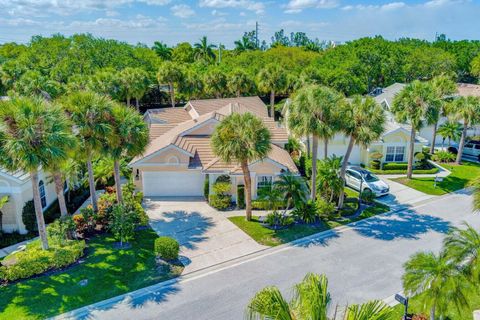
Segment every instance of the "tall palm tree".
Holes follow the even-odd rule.
[[[447,138],[449,142],[448,145],[451,146],[451,140],[456,141],[461,137],[462,127],[458,122],[452,121],[448,121],[439,126],[437,133],[442,136],[443,140],[442,141],[442,150],[444,147],[444,143]]]
[[[447,103],[446,98],[451,95],[455,93],[457,89],[456,84],[448,77],[444,75],[434,77],[431,81],[434,91],[434,97],[435,99],[432,105],[433,111],[429,120],[429,121],[433,126],[432,140],[430,148],[430,153],[433,154],[435,150],[435,145],[437,133],[438,122],[441,116],[446,116],[446,107]]]
[[[344,182],[346,170],[351,153],[355,144],[366,146],[379,139],[385,130],[385,125],[386,119],[384,109],[371,97],[364,98],[360,96],[354,96],[341,112],[343,120],[341,126],[343,132],[350,137],[348,146],[345,154],[340,172],[340,177]],[[344,191],[342,187],[340,193],[338,207],[342,209],[344,198]]]
[[[205,90],[208,94],[213,95],[217,98],[221,98],[226,92],[227,82],[227,77],[225,73],[219,68],[215,67],[216,68],[210,68],[204,75],[203,79]]]
[[[290,172],[287,172],[280,175],[278,180],[275,183],[275,187],[279,189],[284,199],[288,200],[285,211],[289,210],[292,205],[297,206],[298,204],[306,202],[308,191],[305,181],[301,176],[295,175]]]
[[[242,52],[256,49],[256,44],[250,40],[250,38],[246,36],[244,36],[239,40],[234,41],[235,49],[235,51],[240,52]]]
[[[113,106],[112,111],[113,120],[111,137],[107,145],[107,150],[113,159],[114,161],[114,176],[118,203],[123,203],[123,198],[120,177],[120,160],[124,157],[132,158],[140,154],[145,150],[148,143],[148,128],[141,115],[136,111],[117,104]]]
[[[447,253],[456,263],[464,268],[466,274],[472,282],[478,285],[480,282],[480,233],[475,230],[471,225],[464,223],[465,229],[453,228],[445,238],[444,243]]]
[[[270,117],[274,118],[275,95],[285,89],[287,85],[287,75],[285,71],[277,64],[272,63],[261,69],[257,76],[257,80],[259,88],[264,91],[270,93]]]
[[[152,49],[158,56],[164,60],[171,60],[172,54],[172,49],[166,44],[160,41],[155,41],[153,46]]]
[[[393,309],[387,305],[382,301],[374,300],[360,305],[352,305],[348,307],[344,319],[347,320],[388,320],[392,319]]]
[[[310,85],[298,91],[294,97],[292,102],[289,106],[288,117],[288,126],[293,133],[298,136],[312,136],[312,171],[311,198],[316,199],[316,193],[317,161],[318,153],[318,144],[319,138],[323,139],[326,146],[328,140],[333,137],[337,129],[338,116],[335,111],[344,103],[344,98],[336,91],[327,87],[314,85]]]
[[[68,145],[72,140],[68,138],[71,127],[68,122],[63,111],[55,105],[49,105],[44,100],[29,98],[15,98],[3,103],[0,109],[0,148],[2,152],[0,156],[8,159],[2,160],[2,164],[8,163],[8,168],[20,169],[29,172],[31,179],[35,211],[39,234],[43,250],[49,249],[43,214],[39,189],[39,167],[47,168],[52,162],[65,160],[68,155]]]
[[[250,113],[241,114],[233,113],[222,120],[213,133],[211,140],[212,147],[215,155],[228,163],[235,162],[240,164],[244,176],[245,188],[246,217],[250,221],[252,216],[251,207],[251,180],[249,167],[249,163],[253,161],[260,160],[266,157],[271,149],[270,138],[270,132],[259,118]]]
[[[450,105],[451,109],[450,109],[453,119],[457,120],[462,121],[463,127],[458,150],[456,161],[457,164],[461,164],[461,160],[466,139],[467,130],[469,126],[471,126],[480,122],[480,97],[469,96],[467,97],[460,97],[454,100]]]
[[[206,62],[215,59],[215,54],[213,50],[214,49],[216,48],[216,45],[207,43],[209,42],[206,36],[203,36],[200,40],[200,41],[194,44],[195,51],[195,59],[198,60],[203,60]]]
[[[431,84],[415,80],[404,88],[404,89],[395,96],[391,110],[395,114],[396,120],[402,123],[408,123],[411,127],[409,146],[407,178],[411,180],[413,171],[414,150],[416,133],[422,126],[424,119],[431,119],[432,110],[432,106],[435,100],[434,91]]]
[[[95,92],[99,94],[108,96],[113,99],[117,100],[121,100],[122,98],[121,86],[119,78],[119,74],[113,69],[109,68],[99,70],[89,77],[89,80],[86,86],[88,90]]]
[[[247,93],[251,90],[253,86],[253,82],[252,80],[246,72],[240,69],[236,69],[228,76],[227,85],[231,92],[233,92],[238,97],[240,97],[242,93]]]
[[[248,319],[301,320],[313,319],[320,320],[327,320],[327,312],[331,299],[328,290],[328,281],[327,276],[308,273],[301,282],[295,285],[293,297],[289,303],[283,296],[277,287],[267,287],[258,292],[249,303],[246,312]]]
[[[182,69],[179,65],[174,62],[170,61],[164,61],[160,66],[157,75],[157,79],[160,84],[168,84],[171,102],[171,106],[175,108],[175,86],[179,85],[183,78],[183,73]]]
[[[402,279],[405,293],[409,295],[418,295],[419,300],[422,302],[425,309],[430,308],[430,319],[435,320],[435,314],[444,315],[450,305],[455,305],[459,310],[468,305],[465,295],[465,283],[462,272],[457,268],[457,264],[444,251],[439,254],[431,252],[421,252],[414,255],[405,263],[405,273]]]
[[[112,131],[111,124],[112,119],[111,110],[113,106],[113,102],[108,98],[92,92],[84,91],[86,92],[78,92],[65,97],[62,101],[74,124],[76,133],[80,143],[80,148],[86,159],[87,164],[88,178],[91,200],[94,211],[97,211],[97,200],[92,163],[95,156],[99,154],[103,147],[107,143],[107,139]]]
[[[136,98],[137,109],[138,107],[139,99],[143,96],[148,88],[149,83],[148,78],[148,74],[143,69],[137,68],[128,67],[120,71],[118,75],[118,79],[120,84],[121,91],[123,96],[126,100],[127,106],[131,106],[131,98]]]
[[[204,85],[201,77],[200,76],[199,72],[195,71],[196,70],[188,69],[182,79],[179,87],[179,91],[185,96],[186,96],[188,100],[195,99],[199,98],[202,93],[204,89]]]

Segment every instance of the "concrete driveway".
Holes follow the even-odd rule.
[[[429,200],[437,196],[426,194],[409,187],[397,182],[390,180],[384,176],[380,178],[389,185],[390,189],[390,194],[376,199],[381,202],[389,206],[393,210],[399,209],[403,207],[408,207],[420,204],[425,201]]]
[[[203,199],[195,198],[151,198],[144,201],[146,211],[150,219],[150,226],[161,236],[169,236],[175,238],[181,244],[181,259],[185,266],[184,273],[188,273],[231,260],[267,248],[256,242],[227,219],[225,214],[210,207]]]

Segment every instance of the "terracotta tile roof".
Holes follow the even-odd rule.
[[[278,122],[274,121],[271,117],[266,117],[262,119],[264,123],[270,131],[271,133],[271,141],[275,143],[282,142],[288,142],[288,135],[287,130],[283,127],[280,126]]]
[[[470,84],[462,83],[458,83],[457,86],[457,90],[459,95],[462,96],[475,96],[480,97],[480,85]]]
[[[189,101],[189,103],[195,110],[199,115],[201,115],[221,109],[226,106],[230,104],[239,104],[243,106],[242,108],[247,108],[251,112],[260,117],[268,117],[268,113],[266,105],[262,102],[260,98],[256,96],[252,97],[243,97],[233,98],[215,99],[193,100]]]
[[[298,170],[293,160],[288,152],[284,149],[272,144],[272,148],[267,156],[267,158],[284,166],[290,171],[293,173],[298,173]],[[242,171],[241,167],[238,164],[232,171],[232,173],[240,174]]]
[[[177,107],[173,108],[169,108],[149,109],[147,113],[155,123],[166,123],[171,124],[180,123],[191,119],[189,113],[183,108]]]

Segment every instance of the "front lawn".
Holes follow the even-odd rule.
[[[178,276],[182,271],[184,267],[172,266],[171,271],[166,273],[158,271],[154,250],[154,241],[158,236],[153,230],[147,229],[136,232],[135,239],[131,241],[132,249],[122,250],[114,248],[115,239],[109,234],[94,237],[88,243],[87,254],[83,262],[61,271],[51,274],[0,287],[0,319],[43,319],[144,287]],[[85,286],[80,285],[81,280],[89,280]]]
[[[247,221],[244,216],[238,216],[227,218],[231,221],[257,242],[260,244],[268,246],[275,246],[290,242],[310,235],[331,229],[343,225],[370,217],[376,215],[387,212],[391,209],[387,206],[376,202],[376,205],[365,209],[360,215],[351,218],[345,217],[337,220],[333,220],[324,222],[320,222],[314,225],[296,224],[288,228],[276,231],[265,227],[261,224],[257,217],[253,217],[251,221]]]
[[[434,187],[434,177],[424,178],[414,178],[409,180],[403,177],[392,180],[403,184],[407,186],[430,195],[443,195],[467,187],[471,180],[480,175],[480,164],[464,161],[462,165],[448,164],[442,164],[442,166],[452,172],[449,176],[445,177],[443,181],[437,183],[436,187]]]

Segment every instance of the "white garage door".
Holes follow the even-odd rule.
[[[205,177],[201,172],[195,171],[190,171],[188,172],[143,172],[143,189],[144,195],[148,197],[176,196],[182,197],[187,196],[203,196],[203,188]]]

